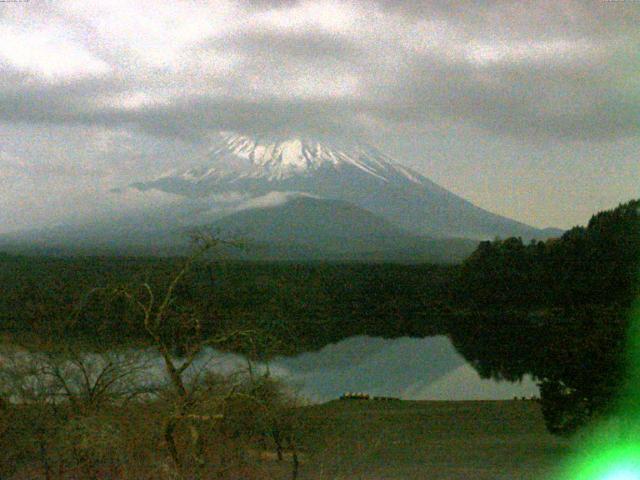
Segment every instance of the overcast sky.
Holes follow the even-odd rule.
[[[359,136],[452,191],[489,210],[535,225],[567,227],[587,221],[591,213],[640,195],[640,1],[424,1],[243,1],[77,0],[0,2],[0,232],[73,220],[157,199],[107,193],[112,188],[154,176],[167,168],[189,163],[203,151],[207,134],[217,130],[264,131],[271,129],[332,135],[337,132]]]

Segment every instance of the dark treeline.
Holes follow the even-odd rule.
[[[273,340],[271,345],[229,345],[233,349],[261,355],[278,353],[289,354],[317,348],[353,335],[363,334],[392,337],[403,335],[425,336],[443,333],[453,267],[424,265],[420,266],[365,264],[210,262],[196,263],[186,279],[178,285],[172,306],[174,315],[198,315],[205,334],[212,335],[240,329],[252,329]],[[104,347],[138,341],[145,336],[139,312],[116,290],[124,288],[143,296],[140,286],[147,281],[157,293],[165,288],[185,259],[94,257],[57,258],[3,255],[0,259],[0,328],[6,333],[24,335],[35,334],[68,340],[75,338]],[[176,348],[181,347],[176,337]]]
[[[465,312],[447,327],[455,345],[484,377],[515,379],[531,373],[540,383],[543,409],[549,430],[560,433],[571,432],[590,418],[607,413],[623,387],[625,352],[633,302],[638,293],[638,276],[640,264],[640,201],[633,201],[615,209],[594,215],[587,226],[572,228],[559,239],[527,244],[516,238],[483,243],[461,267],[455,287],[454,304]]]

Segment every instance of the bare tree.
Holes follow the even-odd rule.
[[[122,289],[121,293],[137,306],[143,315],[143,324],[145,331],[162,358],[164,368],[173,391],[173,410],[166,419],[163,428],[163,437],[177,476],[183,478],[184,465],[176,441],[176,429],[183,423],[188,424],[197,464],[204,465],[199,422],[212,422],[222,418],[223,414],[204,415],[195,413],[198,400],[202,395],[202,387],[196,380],[188,378],[187,373],[202,350],[208,346],[218,346],[240,336],[249,336],[252,332],[248,330],[237,330],[229,333],[206,337],[202,331],[201,320],[197,314],[178,315],[172,308],[176,289],[197,262],[213,249],[221,245],[237,246],[236,243],[224,241],[207,235],[198,234],[193,237],[196,248],[193,254],[187,258],[162,294],[158,296],[148,282],[141,285],[144,295],[136,295],[127,289]],[[184,355],[178,358],[172,354],[174,340],[165,334],[169,331],[178,335],[182,342]],[[222,400],[234,394],[233,389],[222,396]]]

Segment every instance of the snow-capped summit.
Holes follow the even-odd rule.
[[[309,177],[321,172],[333,171],[337,173],[344,173],[355,169],[382,182],[406,180],[419,184],[429,183],[427,179],[396,162],[373,147],[362,144],[330,143],[306,137],[295,136],[279,137],[258,136],[254,137],[233,132],[221,132],[214,135],[208,153],[208,159],[196,167],[181,172],[171,171],[157,178],[156,182],[171,178],[178,178],[196,184],[203,182],[241,182],[247,179],[263,179],[269,181],[280,181],[296,177]]]
[[[305,193],[321,198],[346,201],[379,215],[410,232],[437,237],[465,237],[479,239],[514,236],[543,238],[543,234],[537,229],[484,210],[443,188],[370,145],[351,140],[320,139],[302,135],[252,135],[226,131],[213,134],[205,155],[190,168],[170,171],[151,181],[132,184],[139,190],[155,189],[193,199],[211,198],[222,195],[236,195],[246,199],[264,196],[272,192],[294,192]]]

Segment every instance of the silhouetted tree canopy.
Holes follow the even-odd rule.
[[[624,377],[624,353],[632,303],[638,294],[638,275],[640,268],[640,201],[636,200],[593,216],[587,227],[576,227],[566,232],[561,238],[524,245],[521,239],[513,238],[482,243],[461,268],[455,287],[456,304],[465,307],[465,314],[451,322],[449,330],[456,346],[484,377],[514,380],[531,373],[540,383],[543,411],[549,430],[558,433],[570,433],[594,415],[605,414],[619,391]]]

